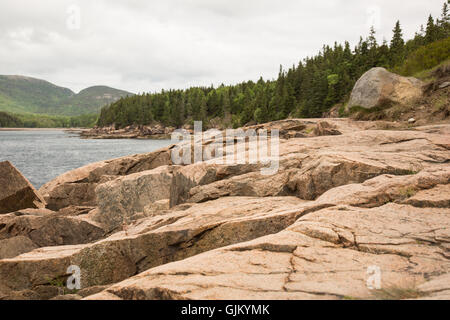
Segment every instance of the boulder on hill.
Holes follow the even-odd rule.
[[[40,196],[35,188],[31,184],[9,161],[0,162],[0,214],[4,214],[23,209],[32,208],[45,208],[45,200]]]
[[[357,82],[351,94],[350,100],[348,104],[348,108],[357,106],[369,109],[379,106],[385,102],[389,101],[394,103],[405,104],[420,98],[423,94],[423,83],[418,79],[411,77],[403,77],[390,72],[383,68],[377,67],[378,68],[373,68],[364,74]]]

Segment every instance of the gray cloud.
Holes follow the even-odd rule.
[[[1,0],[0,7],[0,74],[20,74],[42,78],[77,91],[92,85],[103,84],[135,92],[156,91],[165,88],[184,88],[189,86],[239,82],[250,79],[275,78],[280,64],[287,66],[298,63],[302,58],[317,53],[323,45],[348,40],[355,45],[360,35],[367,36],[370,17],[370,8],[380,8],[379,40],[391,38],[391,30],[397,18],[401,20],[406,38],[410,38],[431,12],[435,17],[440,14],[442,0],[410,0],[406,8],[404,2],[387,0],[360,1],[354,0],[326,0],[310,1],[288,0],[280,1],[258,0],[179,0],[157,1],[133,0],[103,0],[99,1],[77,0]],[[66,26],[70,15],[68,8],[73,5],[79,6],[81,14],[80,29],[72,30]]]

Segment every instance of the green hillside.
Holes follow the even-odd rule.
[[[21,76],[8,76],[0,75],[0,111],[15,113],[26,113],[56,115],[73,116],[97,113],[104,106],[114,102],[123,97],[132,95],[131,93],[103,86],[97,86],[88,88],[76,94],[69,89],[57,86],[49,82],[43,80]]]
[[[0,110],[12,112],[48,113],[53,108],[57,108],[58,104],[75,94],[69,89],[56,86],[46,81],[22,76],[0,76]]]

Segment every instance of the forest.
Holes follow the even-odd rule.
[[[66,116],[58,116],[31,114],[16,114],[4,112],[0,112],[0,128],[69,128],[92,127],[96,123],[98,116],[97,114],[83,115],[70,117]]]
[[[425,26],[421,26],[412,39],[405,41],[400,21],[397,21],[393,29],[393,35],[390,41],[377,42],[375,28],[371,28],[369,36],[361,39],[353,49],[348,42],[341,44],[336,43],[332,46],[326,45],[316,56],[308,57],[285,71],[281,65],[277,80],[265,80],[261,78],[256,82],[248,81],[234,85],[214,87],[194,87],[184,90],[164,90],[158,93],[147,93],[121,99],[101,110],[97,125],[102,127],[114,125],[118,128],[134,124],[151,124],[157,122],[169,126],[178,127],[198,121],[204,121],[206,128],[213,122],[217,125],[218,120],[223,127],[239,127],[251,123],[261,123],[293,117],[307,118],[312,117],[320,117],[338,103],[345,103],[348,99],[354,84],[361,75],[373,67],[384,67],[391,71],[407,76],[411,76],[418,72],[434,66],[448,59],[450,54],[450,30],[449,5],[450,1],[445,1],[441,16],[436,19],[430,15]]]

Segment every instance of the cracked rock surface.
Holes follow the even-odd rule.
[[[377,124],[328,119],[326,124],[318,119],[283,121],[265,125],[263,129],[280,128],[285,131],[280,142],[279,170],[271,175],[262,175],[260,164],[219,164],[213,160],[189,165],[171,165],[170,148],[150,154],[122,158],[88,166],[62,176],[44,186],[45,198],[53,212],[15,213],[0,218],[0,241],[8,241],[10,249],[0,252],[0,299],[63,298],[54,284],[66,280],[68,266],[76,265],[81,268],[82,290],[67,298],[102,299],[376,299],[384,296],[399,299],[448,299],[450,292],[450,147],[450,124],[405,131],[391,130],[375,130]],[[368,289],[369,270],[374,267],[380,270],[381,290]],[[66,238],[78,227],[80,238]],[[316,128],[317,133],[308,137],[309,128]]]

